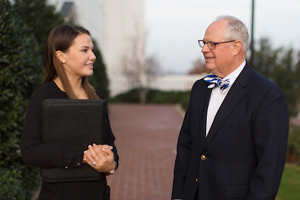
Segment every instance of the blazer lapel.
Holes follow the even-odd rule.
[[[217,132],[224,121],[244,96],[247,92],[248,91],[244,88],[249,82],[249,77],[251,72],[251,68],[247,63],[246,65],[240,75],[239,75],[229,91],[223,102],[220,107],[217,113],[210,129],[207,137],[203,146],[203,148],[206,148]]]
[[[208,89],[207,86],[208,88],[209,83],[206,84],[206,89],[204,91],[202,95],[203,105],[200,106],[200,113],[199,111],[200,117],[200,128],[199,126],[201,141],[201,146],[203,146],[206,139],[206,119],[208,106],[211,93],[212,89]]]

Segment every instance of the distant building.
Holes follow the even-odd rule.
[[[78,25],[77,14],[76,15],[75,4],[72,2],[65,2],[62,7],[62,8],[60,12],[63,17],[65,22],[68,23]]]

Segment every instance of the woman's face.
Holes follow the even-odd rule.
[[[94,46],[90,37],[88,34],[80,34],[74,39],[74,43],[70,46],[67,52],[62,54],[64,62],[63,66],[69,78],[73,77],[76,78],[80,78],[86,76],[91,76],[93,73],[93,62],[94,64],[96,58],[93,52]]]

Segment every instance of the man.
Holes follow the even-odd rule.
[[[193,200],[221,200],[225,199],[244,200],[275,200],[285,163],[289,122],[288,113],[284,94],[278,86],[252,69],[245,60],[249,42],[249,35],[246,27],[240,20],[229,16],[223,16],[214,21],[207,29],[203,40],[199,40],[206,63],[206,67],[212,72],[207,77],[196,82],[191,91],[190,100],[180,132],[178,140],[173,184],[172,199]],[[215,78],[215,74],[222,79]]]

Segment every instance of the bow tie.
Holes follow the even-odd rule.
[[[211,74],[207,75],[204,79],[206,81],[210,83],[208,87],[209,88],[221,87],[220,88],[220,90],[223,92],[221,93],[225,93],[227,92],[229,88],[228,89],[230,82],[230,80],[229,79],[223,80],[217,76],[213,74]]]

